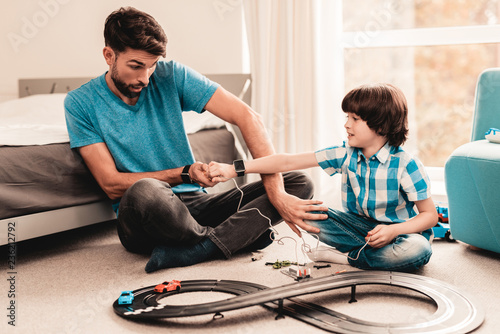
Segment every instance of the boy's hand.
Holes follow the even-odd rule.
[[[212,180],[214,182],[223,182],[228,181],[228,180],[237,176],[236,172],[234,169],[233,165],[215,162],[213,160],[208,166],[208,178]]]
[[[373,230],[369,231],[365,239],[371,247],[380,248],[386,246],[396,238],[398,234],[393,225],[389,225],[379,224]]]

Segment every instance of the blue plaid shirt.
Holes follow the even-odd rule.
[[[344,210],[382,222],[402,222],[417,215],[415,201],[423,200],[430,197],[430,181],[421,162],[407,153],[401,147],[394,147],[387,144],[369,159],[365,157],[360,149],[348,146],[345,142],[342,146],[337,146],[317,151],[315,155],[319,165],[330,175],[342,172],[342,202]]]

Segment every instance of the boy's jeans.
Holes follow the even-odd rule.
[[[428,237],[433,234],[430,230],[425,231],[421,234],[403,234],[398,236],[389,244],[381,248],[375,248],[368,246],[359,251],[366,244],[365,237],[368,232],[381,223],[352,213],[347,213],[336,210],[329,209],[328,213],[329,219],[321,221],[307,221],[308,224],[318,227],[321,231],[318,236],[320,241],[334,247],[340,252],[349,254],[348,262],[353,266],[362,269],[389,270],[395,271],[410,272],[415,271],[427,263],[432,255],[432,250]]]

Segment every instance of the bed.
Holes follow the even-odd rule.
[[[70,149],[64,118],[63,100],[67,92],[80,86],[92,78],[50,78],[46,79],[19,79],[19,99],[0,103],[0,196],[0,245],[21,241],[110,220],[116,219],[109,200],[94,179],[78,153]],[[247,151],[238,129],[224,122],[207,112],[199,115],[189,111],[183,116],[190,143],[196,160],[206,162],[212,160],[227,162],[240,158],[246,158]],[[218,83],[249,104],[251,97],[250,74],[218,74],[206,76]],[[232,185],[228,182],[216,186],[208,191],[221,191]]]

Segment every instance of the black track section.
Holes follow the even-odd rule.
[[[338,333],[455,333],[466,333],[480,326],[484,319],[484,314],[463,294],[447,283],[418,275],[394,272],[376,271],[352,271],[314,279],[305,279],[295,283],[273,288],[247,282],[226,280],[196,280],[182,281],[182,290],[160,294],[153,292],[154,286],[134,290],[134,302],[130,305],[118,305],[118,299],[113,304],[115,312],[122,317],[135,320],[182,317],[223,312],[257,305],[261,305],[276,312],[280,315],[287,315],[328,331]],[[309,302],[305,302],[295,297],[334,289],[351,287],[352,298],[355,298],[355,287],[361,285],[391,285],[416,291],[432,299],[438,307],[425,323],[380,323],[366,321],[348,316]],[[220,301],[190,305],[174,305],[160,304],[159,300],[174,294],[195,291],[209,291],[229,293],[237,296]]]

